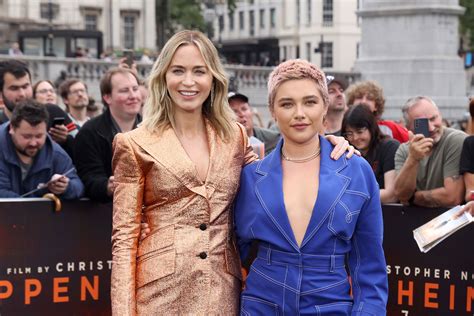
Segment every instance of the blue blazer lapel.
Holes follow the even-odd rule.
[[[293,248],[299,253],[299,248],[296,242],[284,205],[282,182],[281,153],[282,140],[280,140],[274,150],[264,159],[258,163],[255,172],[261,176],[261,178],[255,182],[255,192],[260,203],[267,214],[278,230]]]
[[[348,186],[350,181],[350,178],[339,173],[347,166],[347,158],[344,156],[336,160],[330,159],[330,154],[333,149],[333,147],[325,138],[320,136],[321,152],[321,158],[318,195],[312,215],[306,231],[305,236],[300,247],[302,248],[309,242],[321,227],[328,216],[338,202]]]

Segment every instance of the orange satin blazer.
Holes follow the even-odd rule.
[[[257,158],[249,146],[245,128],[236,123],[234,140],[224,143],[207,120],[206,126],[210,155],[210,162],[207,177],[204,183],[199,180],[194,166],[171,127],[159,135],[140,127],[130,132],[117,135],[114,141],[113,170],[116,187],[114,194],[112,244],[113,263],[112,268],[111,293],[113,315],[155,315],[159,313],[178,314],[214,314],[237,315],[241,285],[240,263],[233,236],[231,207],[238,188],[241,168]],[[140,224],[143,219],[150,225],[151,233],[139,243]]]

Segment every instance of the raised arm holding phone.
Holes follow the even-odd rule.
[[[462,143],[467,134],[460,131],[443,127],[441,113],[432,99],[426,96],[418,96],[408,100],[402,109],[407,126],[410,131],[410,141],[399,146],[395,156],[395,168],[397,175],[395,182],[395,194],[402,203],[430,207],[446,207],[456,205],[462,202],[464,194],[464,184],[459,172],[459,165]],[[429,133],[429,137],[424,136]]]

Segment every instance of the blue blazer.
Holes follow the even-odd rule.
[[[330,159],[332,145],[324,138],[320,136],[321,158],[318,195],[308,227],[300,248],[295,239],[284,205],[282,182],[281,153],[282,139],[274,151],[264,159],[246,166],[242,172],[239,191],[235,203],[235,229],[242,259],[246,258],[252,240],[259,240],[258,255],[252,264],[241,299],[241,315],[385,315],[388,289],[385,258],[382,246],[383,226],[379,189],[370,165],[361,157]],[[347,271],[353,284],[351,289]]]

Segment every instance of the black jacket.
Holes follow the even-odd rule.
[[[103,202],[108,202],[112,200],[107,194],[107,185],[109,177],[113,174],[111,165],[112,159],[112,143],[115,135],[110,111],[106,110],[104,113],[90,120],[84,124],[75,138],[74,151],[74,160],[79,176],[84,184],[85,188],[85,195],[91,199]]]

